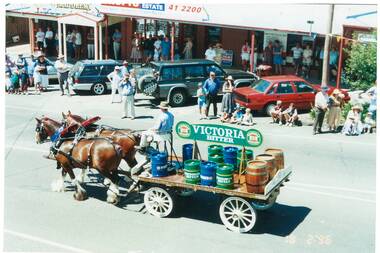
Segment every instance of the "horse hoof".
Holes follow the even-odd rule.
[[[78,201],[83,201],[87,199],[87,194],[83,192],[77,192],[73,194],[74,199]]]
[[[114,204],[112,205],[117,205],[119,202],[119,198],[116,196],[108,196],[107,199],[107,203]]]

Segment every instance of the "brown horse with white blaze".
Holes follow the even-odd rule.
[[[62,177],[65,173],[64,172],[68,173],[75,186],[74,198],[77,200],[82,200],[86,199],[86,192],[81,185],[81,182],[75,176],[73,169],[75,168],[79,168],[83,170],[87,168],[94,168],[103,176],[111,181],[111,184],[107,193],[107,202],[114,204],[117,204],[119,200],[118,194],[119,194],[118,186],[119,178],[117,171],[122,157],[120,147],[109,140],[104,138],[85,138],[78,140],[74,146],[73,142],[74,138],[64,139],[57,152],[55,155],[56,162],[63,168]],[[47,117],[44,117],[40,119],[36,118],[37,123],[36,128],[36,143],[43,143],[47,138],[52,136],[61,126],[61,124]],[[62,187],[63,185],[63,177],[62,178]]]

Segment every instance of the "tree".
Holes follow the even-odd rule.
[[[351,89],[356,90],[366,90],[372,86],[376,80],[377,64],[376,53],[377,55],[377,43],[362,43],[354,41],[348,49],[346,49],[348,56],[345,69],[346,75],[346,80],[349,84]],[[358,35],[354,35],[355,40]],[[375,39],[377,37],[374,32]]]

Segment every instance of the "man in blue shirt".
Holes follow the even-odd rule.
[[[210,78],[206,80],[203,87],[205,91],[206,95],[206,111],[205,113],[207,118],[210,119],[208,115],[209,115],[209,110],[211,102],[213,104],[214,116],[217,117],[217,96],[220,86],[220,82],[217,78],[216,80],[215,72],[210,71]]]
[[[164,141],[170,141],[170,138],[172,130],[174,123],[174,118],[173,114],[168,111],[169,107],[168,102],[162,101],[158,107],[160,108],[161,112],[156,123],[153,127],[146,131],[142,132],[141,137],[140,144],[141,145],[135,148],[145,151],[146,147],[148,147],[150,142],[153,141],[161,142]]]
[[[128,118],[128,111],[130,107],[131,115],[131,116],[132,121],[135,117],[134,97],[134,88],[129,80],[129,74],[125,72],[123,80],[121,81],[120,86],[122,89],[122,95],[124,103],[124,115],[121,119]]]

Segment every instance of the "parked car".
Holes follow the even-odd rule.
[[[171,61],[151,62],[147,65],[143,67],[135,69],[136,75],[138,82],[138,88],[141,92],[159,99],[167,99],[172,106],[181,106],[185,104],[191,96],[195,96],[199,83],[204,83],[207,78],[209,78],[209,73],[212,71],[216,73],[216,78],[223,82],[228,75],[230,75],[236,80],[243,79],[247,81],[251,80],[255,80],[256,76],[251,73],[245,72],[241,70],[228,69],[224,69],[213,61],[202,59],[194,59],[190,60],[179,60]]]
[[[111,90],[111,84],[106,76],[114,70],[115,66],[120,66],[123,64],[121,62],[113,60],[83,60],[77,62],[73,67],[69,73],[69,83],[75,93],[90,92],[95,95],[101,95]]]
[[[266,76],[252,83],[252,85],[248,87],[238,88],[234,90],[235,100],[239,105],[252,109],[250,110],[262,111],[269,115],[272,110],[273,110],[277,100],[281,100],[284,106],[288,106],[290,103],[294,103],[297,109],[302,110],[310,109],[314,102],[315,94],[321,90],[321,85],[311,84],[302,78],[292,75],[283,75],[281,76]],[[350,98],[346,90],[341,89],[341,91],[345,96],[344,100],[349,102]],[[331,86],[329,86],[328,94],[331,94],[335,88]]]

